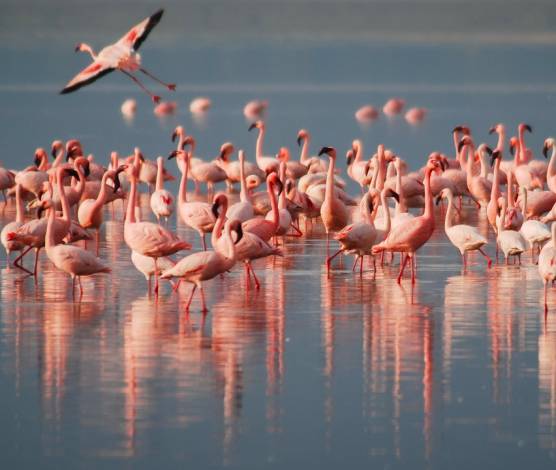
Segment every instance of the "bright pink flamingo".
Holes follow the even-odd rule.
[[[89,53],[94,62],[80,72],[66,85],[60,94],[67,94],[93,82],[105,75],[115,70],[119,70],[131,79],[150,96],[155,103],[160,102],[160,97],[152,94],[132,73],[138,70],[171,90],[175,90],[175,84],[168,84],[161,81],[141,66],[141,58],[137,51],[152,30],[159,23],[164,11],[161,9],[129,30],[119,41],[104,48],[97,55],[89,45],[81,43],[76,46],[75,50]]]
[[[79,281],[80,295],[84,294],[81,282],[81,276],[89,276],[94,274],[111,272],[111,268],[103,263],[101,260],[88,251],[76,246],[57,243],[55,223],[56,218],[54,205],[49,201],[43,201],[41,205],[43,209],[50,209],[45,240],[45,247],[47,256],[54,265],[60,270],[65,272],[71,276],[72,280],[72,295],[74,295],[75,281]]]
[[[191,294],[184,310],[188,312],[196,289],[199,288],[201,294],[202,308],[202,313],[208,312],[206,305],[202,282],[213,278],[228,271],[235,265],[236,259],[236,254],[235,243],[239,242],[243,235],[240,221],[235,220],[231,220],[226,223],[224,230],[225,232],[226,252],[222,252],[211,250],[199,252],[190,255],[177,262],[176,265],[162,273],[161,278],[166,279],[178,278],[186,282],[193,284]],[[237,237],[234,244],[231,233],[232,231],[236,232]]]
[[[416,251],[428,241],[432,235],[435,226],[433,208],[433,199],[430,181],[431,175],[441,164],[436,160],[433,159],[429,161],[425,170],[425,210],[423,215],[398,225],[392,229],[384,241],[373,247],[372,253],[377,254],[384,251],[399,252],[406,253],[396,282],[401,283],[401,279],[407,262],[411,259],[412,283],[415,283],[415,277],[414,260]]]
[[[190,164],[189,172],[196,184],[196,186],[202,183],[206,183],[209,195],[212,195],[214,191],[214,185],[227,179],[226,172],[221,168],[216,160],[210,162],[200,161],[193,165]],[[190,154],[195,156],[196,140],[191,136],[186,136],[183,142],[183,148],[189,145],[191,149]]]
[[[171,216],[174,210],[174,198],[171,192],[165,189],[164,188],[164,158],[160,156],[157,159],[157,168],[156,189],[152,194],[150,200],[150,206],[159,223],[162,216],[167,223],[169,217]]]
[[[216,219],[216,217],[212,210],[212,206],[206,202],[192,201],[187,201],[187,176],[189,169],[189,161],[190,155],[182,150],[175,150],[169,155],[169,159],[177,158],[178,162],[182,161],[182,174],[179,187],[178,200],[178,211],[183,222],[188,226],[197,231],[201,239],[204,251],[206,249],[205,234],[212,232]]]
[[[192,248],[190,244],[180,239],[173,233],[157,224],[146,222],[137,222],[135,215],[135,200],[137,196],[137,186],[141,163],[140,154],[140,150],[136,147],[135,152],[134,163],[128,167],[131,186],[124,228],[124,240],[130,249],[144,255],[154,258],[155,266],[155,284],[154,291],[157,296],[159,287],[158,278],[157,259],[163,257],[171,255],[179,251]]]

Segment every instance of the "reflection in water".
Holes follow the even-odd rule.
[[[34,423],[40,454],[69,460],[81,457],[141,461],[156,452],[181,460],[196,461],[201,451],[207,464],[237,466],[247,462],[289,462],[294,440],[308,435],[307,455],[343,455],[338,449],[347,449],[362,460],[395,462],[402,468],[410,461],[433,466],[458,435],[472,436],[488,432],[488,440],[503,448],[538,434],[537,446],[529,445],[532,451],[556,449],[556,325],[553,316],[544,325],[539,302],[541,285],[533,266],[497,266],[486,272],[483,265],[475,264],[464,275],[440,228],[419,257],[419,279],[413,290],[405,281],[400,287],[393,281],[398,265],[380,267],[375,278],[369,269],[360,277],[351,273],[351,259],[345,258],[329,278],[322,264],[325,247],[321,237],[289,241],[283,258],[260,260],[255,264],[262,280],[262,290],[245,290],[241,268],[214,279],[206,291],[211,311],[207,316],[182,311],[191,287],[183,285],[174,294],[166,283],[158,302],[147,294],[143,275],[130,269],[129,255],[123,240],[120,204],[106,210],[105,239],[100,245],[101,255],[114,266],[114,275],[84,280],[85,292],[82,303],[70,303],[70,278],[55,270],[42,253],[37,282],[10,268],[0,271],[3,374],[7,377],[0,392],[15,403],[18,420]],[[538,396],[538,420],[517,426],[521,403],[532,403],[530,395]],[[182,225],[178,231],[196,244],[199,239]],[[22,434],[14,434],[20,446],[25,446]],[[38,409],[24,405],[31,400],[39,404]],[[145,216],[148,198],[142,199]],[[16,426],[7,418],[5,426]]]

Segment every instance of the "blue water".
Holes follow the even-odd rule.
[[[242,268],[206,284],[210,312],[204,320],[196,302],[189,318],[182,311],[190,288],[173,293],[166,285],[158,302],[146,294],[146,280],[132,268],[122,232],[120,206],[114,214],[107,208],[100,255],[114,267],[113,275],[84,280],[84,301],[74,304],[68,291],[71,282],[42,256],[37,284],[12,269],[0,271],[0,463],[6,468],[150,468],[161,465],[200,468],[298,468],[302,466],[365,468],[553,468],[556,457],[556,316],[542,312],[542,282],[527,256],[522,267],[499,265],[488,271],[478,257],[467,274],[461,272],[459,255],[444,236],[440,211],[435,236],[420,252],[418,282],[413,293],[407,280],[399,287],[394,282],[397,266],[380,267],[375,280],[368,270],[361,279],[350,272],[351,259],[346,258],[328,280],[323,267],[325,244],[321,226],[302,239],[288,240],[284,258],[256,262],[263,289],[245,291]],[[550,43],[503,36],[490,40],[397,40],[387,31],[380,40],[342,34],[351,31],[347,22],[327,36],[312,23],[301,38],[284,18],[276,20],[276,31],[266,35],[257,27],[251,36],[237,26],[265,17],[258,6],[249,22],[249,4],[238,4],[238,19],[222,22],[218,1],[211,10],[192,2],[193,18],[203,17],[212,30],[203,29],[174,4],[178,12],[164,20],[141,50],[145,66],[179,87],[173,94],[145,82],[179,104],[178,115],[161,120],[154,116],[149,99],[117,72],[67,97],[56,94],[88,59],[71,51],[79,38],[97,47],[116,38],[132,17],[122,5],[104,29],[94,29],[99,15],[83,4],[84,15],[76,15],[76,7],[57,1],[56,12],[42,7],[25,16],[25,8],[11,3],[2,24],[4,41],[0,47],[0,159],[5,167],[20,168],[32,163],[34,148],[75,137],[102,163],[113,149],[126,156],[138,145],[150,159],[174,149],[169,136],[178,123],[197,138],[199,155],[213,158],[224,141],[231,141],[253,160],[255,138],[241,112],[246,100],[268,98],[266,154],[287,146],[296,154],[295,136],[302,126],[312,131],[314,152],[322,145],[334,145],[344,154],[354,138],[362,138],[367,156],[382,142],[417,168],[432,150],[452,153],[451,129],[458,124],[470,124],[478,141],[496,142],[487,134],[490,125],[503,121],[511,131],[523,120],[534,128],[527,142],[539,158],[543,140],[553,132],[556,63]],[[359,127],[352,115],[363,104],[381,105],[392,95],[428,109],[427,120],[418,127],[382,118],[368,128]],[[204,122],[193,121],[187,107],[190,99],[208,95],[214,103]],[[118,107],[129,96],[138,100],[138,114],[131,123],[123,120]],[[486,219],[467,206],[463,220],[487,231]],[[170,226],[199,249],[197,235],[172,219]],[[552,5],[537,3],[523,14],[523,21],[551,11]],[[0,219],[2,225],[15,217],[12,202]],[[462,30],[473,11],[482,25],[480,6],[473,4]],[[134,19],[158,7],[142,4]],[[346,5],[351,19],[359,2]],[[400,22],[410,23],[401,6]],[[145,196],[143,214],[150,214]],[[508,33],[496,23],[496,33]]]

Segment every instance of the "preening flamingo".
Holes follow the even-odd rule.
[[[161,9],[132,28],[120,39],[115,43],[103,48],[97,55],[89,45],[81,43],[76,46],[75,51],[88,52],[94,61],[68,82],[60,94],[70,93],[95,81],[105,75],[115,70],[121,71],[143,89],[152,99],[156,103],[160,102],[160,97],[150,92],[132,73],[138,70],[163,85],[170,90],[175,90],[175,84],[168,84],[155,77],[141,65],[141,56],[136,52],[159,21],[164,13]]]

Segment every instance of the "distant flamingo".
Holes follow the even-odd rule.
[[[252,100],[247,103],[244,107],[243,112],[245,117],[250,120],[259,119],[264,115],[268,107],[268,102],[265,100]]]
[[[551,227],[551,238],[552,242],[545,245],[540,252],[538,262],[538,269],[544,285],[544,301],[545,315],[548,311],[547,296],[548,283],[553,283],[556,279],[556,223],[553,223]]]
[[[384,105],[382,109],[384,114],[391,118],[401,113],[405,105],[405,100],[398,98],[390,98]]]
[[[208,311],[206,304],[202,282],[214,278],[220,274],[225,273],[233,267],[236,261],[236,254],[235,243],[239,242],[243,235],[240,221],[235,220],[231,220],[226,223],[225,229],[226,253],[211,250],[199,252],[190,255],[177,262],[176,265],[162,273],[161,278],[166,279],[178,278],[194,285],[184,311],[188,312],[196,289],[200,289],[202,305],[202,314]],[[234,244],[231,234],[232,230],[236,232],[237,236]]]
[[[148,222],[137,222],[135,216],[135,199],[137,196],[137,187],[141,163],[140,154],[140,150],[136,147],[134,160],[133,164],[128,168],[128,172],[130,179],[131,187],[124,226],[124,240],[130,249],[144,255],[154,258],[155,268],[155,283],[154,292],[158,295],[158,278],[157,259],[163,257],[171,255],[179,251],[192,248],[190,244],[180,239],[171,232],[165,229],[159,225]]]
[[[487,244],[487,239],[479,233],[477,229],[469,225],[461,224],[454,224],[454,218],[455,210],[453,200],[453,193],[448,187],[439,194],[438,202],[442,198],[447,198],[448,202],[448,207],[445,218],[445,232],[451,243],[459,250],[462,257],[464,272],[467,267],[467,253],[471,251],[478,251],[484,256],[487,261],[488,267],[491,267],[492,261],[488,255],[484,252],[482,247]]]
[[[363,124],[367,124],[371,123],[379,117],[379,112],[374,106],[370,105],[364,105],[355,112],[355,117],[357,121]]]
[[[128,119],[132,119],[135,115],[136,114],[137,106],[136,100],[132,99],[126,99],[122,104],[120,109],[124,117]]]
[[[169,217],[171,216],[174,210],[174,198],[171,192],[165,189],[164,188],[164,180],[163,176],[164,170],[164,158],[160,156],[157,159],[157,168],[156,189],[152,194],[150,200],[150,206],[159,223],[162,216],[167,223]]]
[[[381,243],[373,247],[372,253],[377,254],[383,251],[401,252],[406,253],[398,275],[397,282],[401,284],[401,279],[407,262],[411,260],[412,284],[415,283],[415,275],[414,262],[415,252],[429,240],[434,230],[435,222],[434,224],[433,202],[430,181],[432,172],[436,170],[441,164],[435,160],[429,160],[425,170],[425,210],[423,215],[398,225],[392,229],[386,239]]]
[[[60,94],[67,94],[93,82],[114,70],[119,70],[141,87],[152,99],[156,103],[160,102],[160,97],[151,93],[132,73],[138,70],[171,90],[175,90],[175,85],[164,83],[141,66],[141,58],[137,51],[152,30],[159,23],[164,11],[161,9],[129,30],[119,41],[102,49],[97,56],[89,45],[82,43],[77,45],[75,50],[89,53],[93,59],[93,63],[80,72],[66,85]]]
[[[45,248],[47,256],[54,265],[60,270],[65,272],[71,276],[72,280],[72,295],[74,295],[75,281],[78,281],[81,295],[83,294],[83,290],[81,282],[81,276],[87,276],[100,273],[107,273],[111,272],[111,268],[103,263],[101,260],[88,251],[74,245],[57,244],[57,238],[55,234],[56,229],[54,225],[56,217],[54,207],[50,201],[43,201],[42,208],[46,208],[50,210],[45,240]]]
[[[424,108],[411,108],[406,112],[405,117],[406,121],[410,124],[413,125],[417,125],[421,123],[425,119],[427,112],[428,111]]]
[[[199,97],[191,101],[189,108],[192,114],[202,114],[207,112],[211,108],[212,103],[210,99],[205,97]]]

